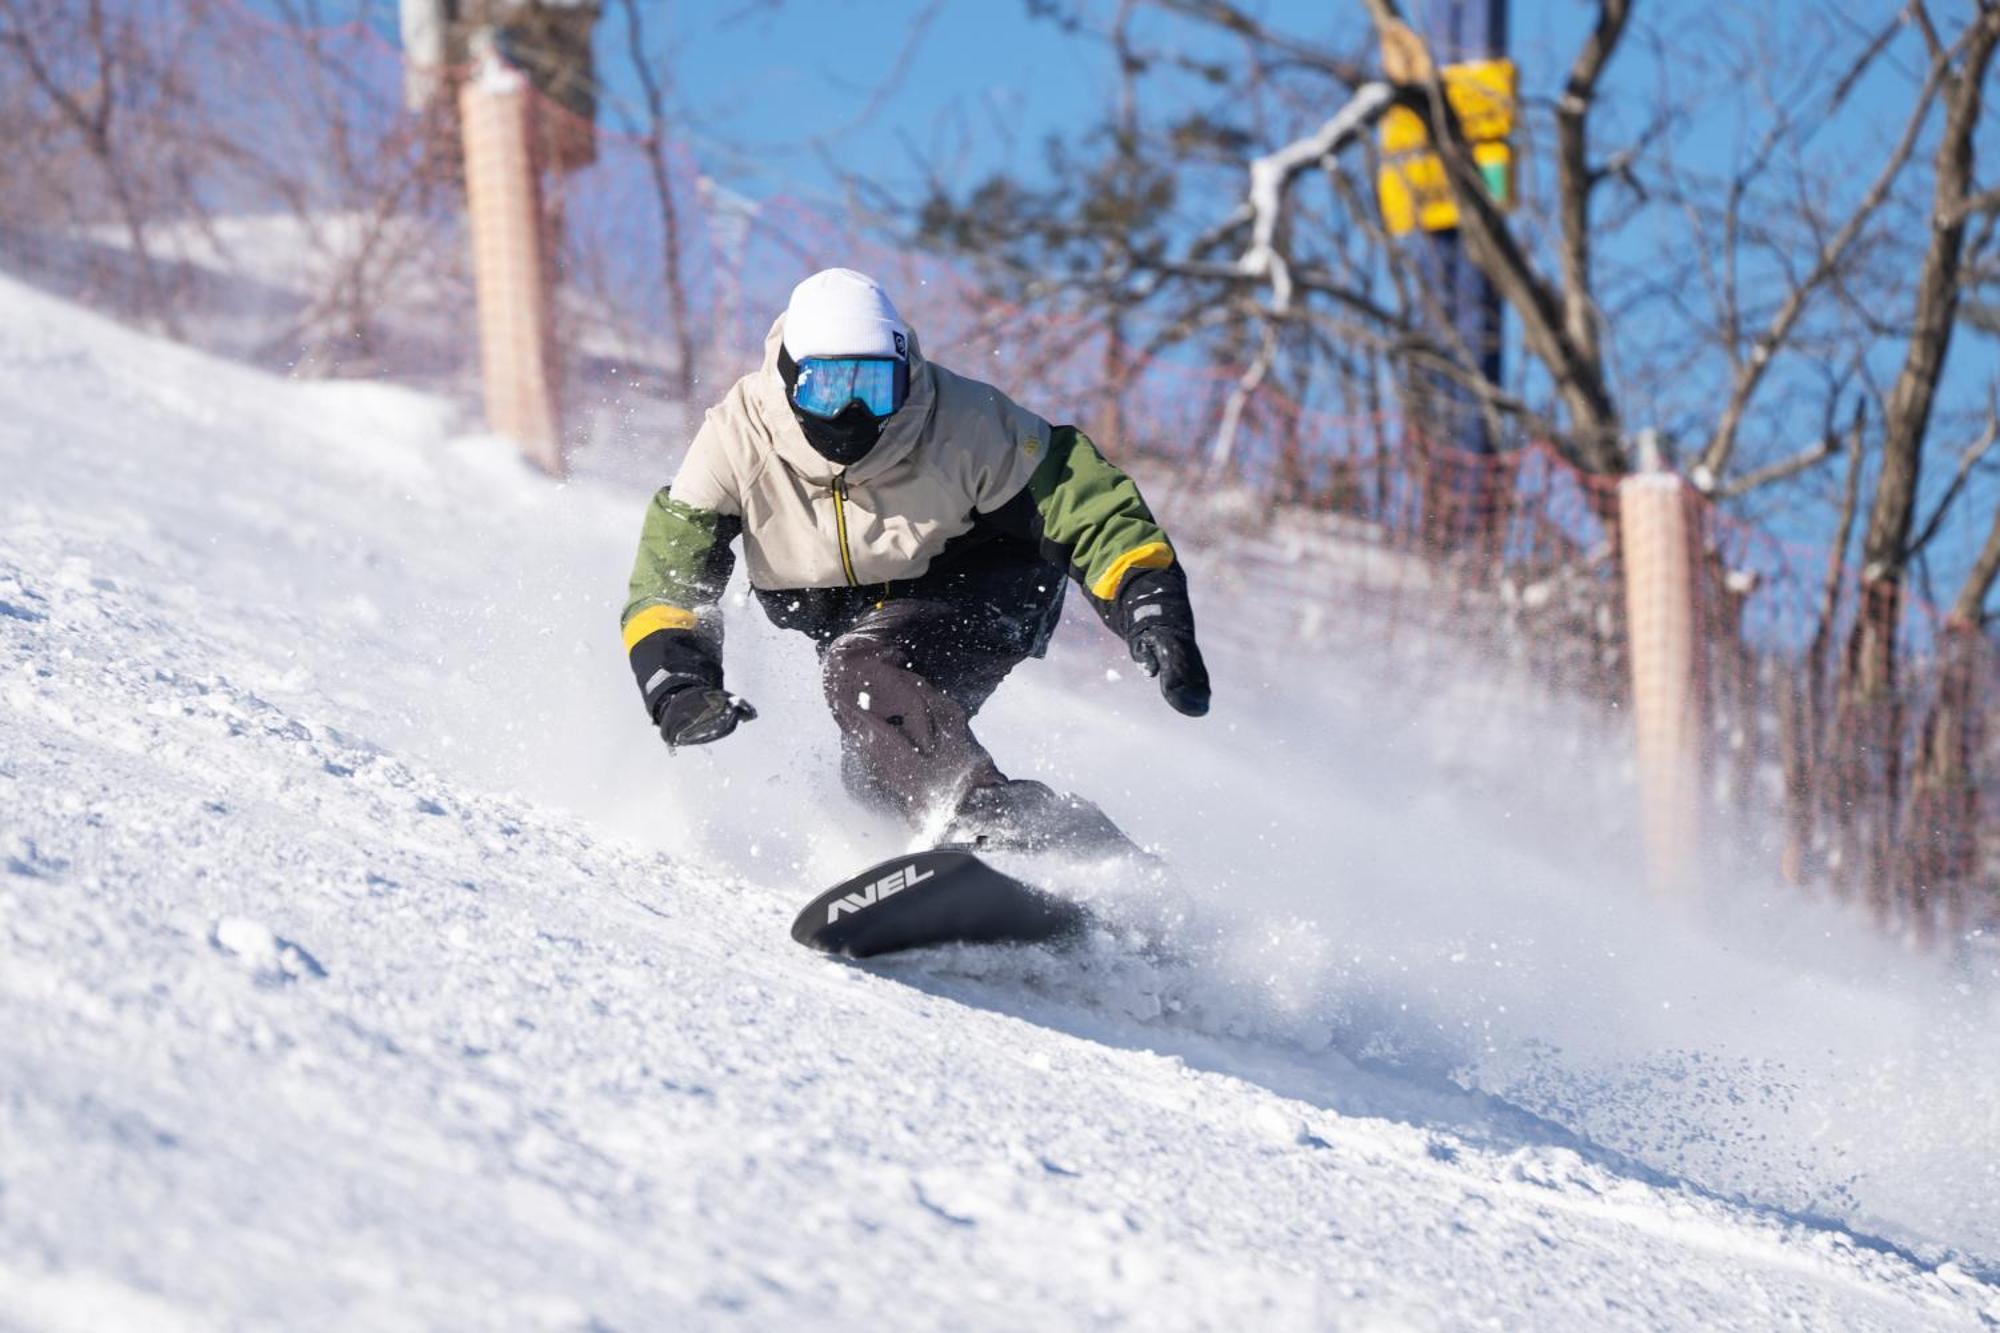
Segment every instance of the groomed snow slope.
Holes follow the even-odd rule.
[[[1852,978],[1896,961],[1844,942],[1858,969],[1726,957],[1707,988],[1683,964],[1709,938],[1690,924],[1587,909],[1494,819],[1468,817],[1339,685],[1287,686],[1231,643],[1223,597],[1208,618],[1224,695],[1205,724],[1172,717],[1085,627],[1001,696],[987,725],[1004,762],[1088,789],[1183,868],[1185,887],[1124,886],[1111,905],[1179,959],[1155,964],[1108,937],[1078,959],[964,950],[872,970],[811,957],[785,938],[790,915],[817,884],[898,843],[833,793],[831,741],[804,648],[736,617],[731,679],[765,714],[726,745],[669,759],[639,719],[612,624],[644,491],[605,482],[553,487],[522,474],[492,442],[453,440],[438,402],[385,387],[291,384],[161,344],[0,280],[0,1328],[1363,1327],[1977,1327],[1997,1322],[1989,1071],[1955,1035],[1991,1023],[1988,992],[1867,987]],[[1690,1050],[1654,983],[1696,1011],[1764,1012],[1739,1045]],[[1942,1049],[1796,1029],[1888,1005]],[[1892,1105],[1842,1118],[1857,1068]],[[1631,969],[1594,960],[1666,937],[1682,942]],[[1830,1170],[1812,1135],[1844,1145]]]

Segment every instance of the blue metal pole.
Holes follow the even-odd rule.
[[[1467,257],[1458,230],[1428,233],[1419,251],[1419,274],[1436,296],[1458,338],[1471,350],[1485,379],[1496,386],[1502,379],[1501,302],[1490,282]],[[1417,15],[1425,41],[1440,63],[1505,57],[1508,44],[1509,0],[1421,0]],[[1495,451],[1473,391],[1441,378],[1432,388],[1442,427],[1454,449],[1467,454],[1486,454]]]

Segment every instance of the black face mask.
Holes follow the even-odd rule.
[[[860,401],[853,401],[831,420],[793,409],[809,444],[820,454],[831,462],[844,467],[857,463],[868,454],[879,440],[885,419],[875,417]]]
[[[822,418],[800,410],[792,398],[798,380],[798,365],[782,346],[779,351],[778,367],[786,388],[786,399],[808,442],[814,450],[831,462],[842,467],[852,466],[866,456],[880,439],[885,418],[877,418],[858,400],[851,402],[833,418]]]

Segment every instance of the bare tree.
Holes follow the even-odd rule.
[[[89,222],[101,200],[121,229],[133,263],[138,313],[172,333],[180,332],[173,276],[155,249],[154,226],[164,218],[197,210],[199,201],[181,168],[176,124],[197,101],[189,64],[173,48],[177,36],[201,18],[200,0],[176,18],[149,15],[99,0],[87,0],[80,6],[60,0],[0,0],[0,50],[13,74],[36,92],[51,122],[38,147],[52,155],[73,143],[94,169],[95,181],[70,202],[72,225]]]
[[[1982,115],[1984,83],[2000,41],[2000,4],[1984,0],[1967,24],[1955,54],[1945,48],[1922,0],[1912,0],[1910,12],[1922,30],[1935,67],[1948,67],[1939,75],[1946,116],[1935,155],[1929,239],[1913,286],[1914,309],[1902,367],[1884,408],[1881,466],[1863,538],[1863,613],[1857,622],[1849,656],[1851,683],[1862,698],[1873,699],[1891,687],[1916,499],[1930,423],[1965,290],[1967,227],[1975,213],[2000,207],[2000,199],[1976,197],[1974,190],[1975,142]]]
[[[0,141],[0,162],[16,187],[0,193],[0,220],[38,273],[82,287],[79,295],[173,334],[301,367],[380,370],[382,310],[423,280],[454,267],[440,258],[442,177],[424,152],[425,126],[398,105],[389,60],[350,22],[334,22],[329,0],[271,0],[256,12],[202,0],[167,6],[128,0],[0,0],[0,83],[15,130]],[[294,243],[284,263],[268,245],[247,256],[236,248],[251,227],[224,225],[232,218],[288,216]],[[244,291],[267,283],[282,289],[246,303]]]
[[[458,272],[451,221],[456,211],[456,159],[437,152],[443,104],[412,110],[401,104],[385,82],[370,82],[360,70],[352,35],[333,35],[323,0],[271,0],[263,22],[219,21],[211,25],[208,56],[233,73],[235,98],[259,100],[268,110],[252,126],[225,112],[204,125],[204,146],[229,170],[234,195],[281,208],[296,230],[303,302],[282,325],[265,334],[255,352],[328,373],[377,372],[384,366],[387,313],[411,320],[419,308],[412,291],[436,301],[445,276]]]
[[[683,265],[683,230],[669,160],[673,129],[659,67],[647,48],[641,0],[624,0],[628,54],[643,97],[646,117],[639,131],[659,220],[662,274],[676,362],[673,374],[675,391],[681,402],[691,400],[698,372],[698,356]]]

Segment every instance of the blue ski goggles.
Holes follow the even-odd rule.
[[[908,391],[908,361],[890,357],[808,357],[799,361],[797,378],[791,398],[800,410],[823,419],[833,419],[853,401],[859,401],[871,415],[882,419],[894,413],[905,401]]]

